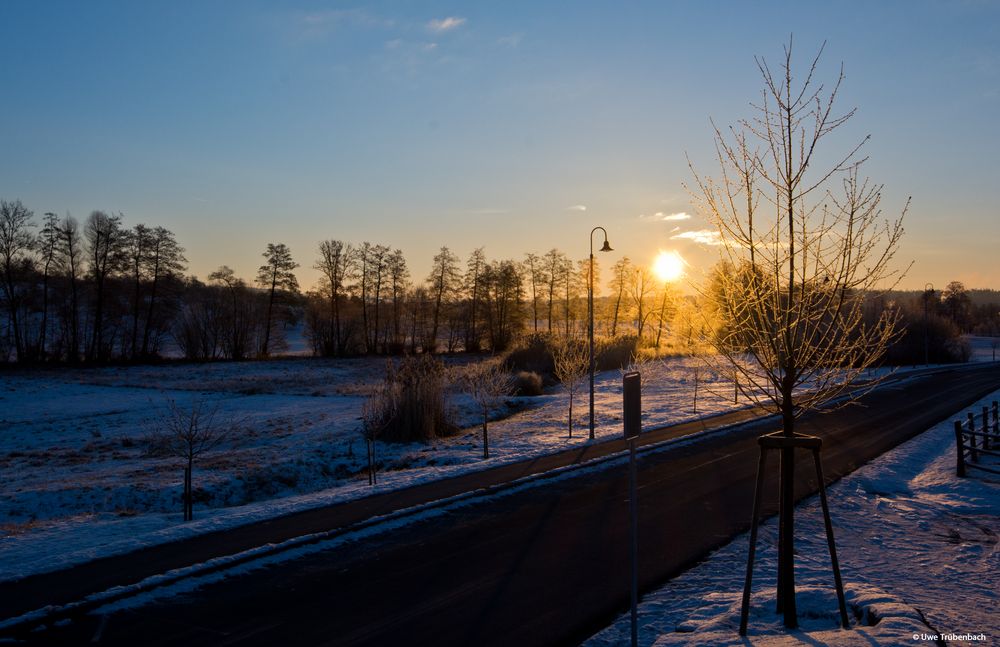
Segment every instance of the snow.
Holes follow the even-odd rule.
[[[378,445],[379,485],[368,487],[359,419],[362,399],[384,372],[384,358],[341,359],[288,358],[261,362],[229,362],[10,373],[0,375],[0,581],[11,580],[149,546],[531,458],[587,444],[587,396],[584,384],[574,401],[574,436],[567,437],[567,393],[559,386],[538,397],[510,398],[502,419],[489,423],[491,458],[483,461],[478,412],[467,397],[454,392],[451,400],[464,431],[431,444]],[[647,428],[681,422],[750,405],[742,397],[735,402],[732,383],[707,371],[697,358],[670,358],[644,367],[643,424]],[[219,418],[233,421],[240,431],[223,446],[196,462],[193,480],[196,498],[194,522],[182,523],[180,499],[183,466],[175,459],[147,457],[143,439],[156,429],[170,398],[183,407],[196,397],[217,408]],[[598,375],[595,402],[598,441],[621,435],[621,374],[612,370]],[[697,412],[693,401],[696,372],[698,383]],[[982,338],[973,348],[987,348],[990,340]]]
[[[773,609],[776,562],[776,520],[771,519],[760,528],[748,638],[737,636],[748,540],[746,533],[713,553],[703,562],[641,599],[639,645],[896,645],[933,642],[943,633],[943,641],[994,645],[1000,638],[995,609],[1000,596],[1000,478],[956,478],[953,421],[945,421],[838,481],[828,491],[852,629],[841,631],[818,497],[801,503],[797,511],[796,572],[801,629],[788,632]],[[586,642],[586,647],[628,644],[629,619],[627,614]],[[1000,399],[999,390],[972,406],[974,413]]]
[[[478,413],[468,397],[454,392],[451,401],[465,431],[432,444],[378,445],[379,485],[368,487],[359,417],[363,397],[384,372],[384,359],[287,359],[261,362],[189,364],[7,374],[0,378],[0,472],[0,580],[14,579],[152,545],[521,460],[584,445],[587,441],[587,394],[584,386],[574,400],[574,437],[567,437],[567,394],[560,386],[539,397],[510,398],[507,418],[490,423],[491,458],[483,461]],[[169,399],[184,407],[196,397],[218,410],[217,418],[234,421],[240,431],[222,447],[194,463],[195,521],[181,523],[180,496],[183,472],[178,459],[147,457],[144,438],[154,431]],[[673,358],[646,368],[643,422],[647,429],[749,405],[744,399],[734,403],[732,385],[707,373],[697,358]],[[612,370],[598,375],[595,402],[598,441],[621,435],[621,374]],[[693,403],[695,371],[699,381],[697,413]]]

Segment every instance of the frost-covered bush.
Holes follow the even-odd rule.
[[[519,371],[516,375],[514,380],[513,389],[514,395],[525,396],[535,396],[542,395],[543,391],[543,379],[538,373],[531,371]]]
[[[447,403],[447,388],[445,368],[441,361],[429,355],[408,356],[398,363],[388,362],[382,396],[374,403],[381,408],[378,417],[382,422],[377,434],[377,439],[387,442],[427,442],[435,438],[455,433],[458,429],[451,418]]]

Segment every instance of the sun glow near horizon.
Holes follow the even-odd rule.
[[[664,282],[673,282],[678,280],[685,276],[687,263],[677,251],[673,250],[665,251],[661,249],[653,262],[652,268],[657,278]]]

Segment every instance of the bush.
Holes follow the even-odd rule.
[[[378,397],[372,399],[368,405],[378,410],[370,417],[377,421],[377,429],[371,430],[374,438],[388,442],[427,442],[435,438],[452,434],[458,431],[449,414],[446,396],[445,367],[440,361],[426,354],[405,357],[398,365],[388,361],[385,382],[376,392]]]
[[[639,338],[634,335],[625,335],[602,339],[595,349],[597,370],[619,370],[629,365],[637,355],[639,346]]]
[[[954,323],[947,319],[930,313],[925,322],[923,315],[905,315],[900,324],[904,330],[902,337],[888,349],[885,362],[890,365],[914,365],[923,364],[925,360],[925,332],[927,345],[927,357],[932,364],[954,363],[967,361],[971,355],[971,348]]]
[[[525,396],[538,396],[543,394],[543,382],[542,378],[538,373],[529,371],[519,371],[515,377],[513,388],[514,395]]]
[[[539,374],[552,374],[554,367],[553,357],[548,343],[548,335],[537,333],[523,338],[509,355],[507,360],[509,368],[514,371],[533,372]]]

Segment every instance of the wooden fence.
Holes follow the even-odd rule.
[[[957,477],[965,477],[967,470],[973,469],[1000,475],[1000,463],[995,462],[988,466],[984,464],[983,457],[1000,458],[1000,422],[1000,413],[997,401],[993,401],[992,408],[982,407],[981,423],[977,431],[976,416],[973,412],[967,412],[967,419],[965,423],[960,420],[954,421],[957,453]]]

